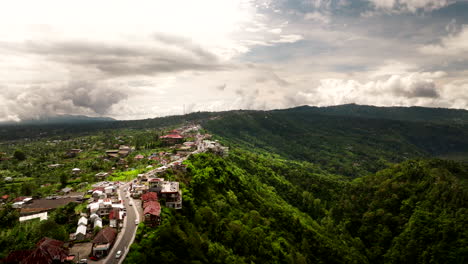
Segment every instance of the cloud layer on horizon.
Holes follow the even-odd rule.
[[[372,104],[384,106],[403,105],[468,108],[468,57],[468,17],[458,15],[460,10],[468,11],[468,2],[451,0],[361,0],[357,1],[341,0],[288,1],[272,0],[224,0],[185,4],[178,1],[169,3],[154,1],[137,6],[127,0],[115,5],[114,12],[103,15],[108,8],[105,4],[96,4],[92,10],[88,8],[93,2],[84,1],[73,10],[58,1],[49,0],[35,7],[38,12],[20,13],[22,6],[18,4],[1,4],[0,37],[0,121],[28,119],[60,114],[81,114],[93,116],[109,116],[119,119],[135,119],[197,111],[217,111],[235,109],[268,109],[283,108],[306,104],[321,106],[348,103]],[[75,20],[80,12],[88,13],[88,20],[78,25]],[[51,11],[48,7],[57,7]]]

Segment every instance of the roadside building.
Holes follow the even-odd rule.
[[[122,218],[121,210],[117,209],[113,209],[110,213],[109,215],[109,219],[110,223],[109,222],[110,227],[117,228],[120,226]]]
[[[142,204],[142,206],[145,202],[154,201],[158,201],[158,197],[156,192],[148,192],[146,193],[141,196]]]
[[[165,198],[166,202],[166,207],[178,209],[182,209],[182,194],[180,189],[179,188],[179,182],[169,181],[165,181],[161,183],[160,188],[160,196],[161,198]]]
[[[144,213],[144,218],[145,224],[152,226],[155,226],[160,224],[161,218],[160,213],[161,215],[161,208],[159,202],[155,201],[147,201],[149,202],[145,202],[143,206],[144,210],[143,215]]]
[[[115,241],[117,233],[116,229],[109,227],[105,227],[99,232],[93,240],[92,243],[93,243],[92,250],[92,255],[99,258],[107,256],[111,249]]]

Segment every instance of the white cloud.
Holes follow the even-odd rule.
[[[375,8],[389,12],[410,12],[414,13],[418,11],[431,11],[443,8],[455,2],[455,0],[367,0],[374,5]]]
[[[421,47],[420,52],[431,55],[452,56],[458,59],[464,59],[468,58],[468,25],[463,25],[460,31],[456,34],[451,34],[447,36],[442,38],[438,44],[426,45]]]

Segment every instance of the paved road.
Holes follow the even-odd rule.
[[[126,198],[126,191],[129,185],[125,183],[119,190],[120,197],[122,198],[127,214],[124,220],[124,225],[122,229],[118,234],[117,240],[108,256],[106,258],[99,261],[90,261],[90,263],[103,264],[118,264],[123,259],[116,259],[115,256],[118,250],[122,251],[123,256],[128,251],[129,247],[137,228],[135,221],[137,218],[141,223],[141,205],[139,200],[134,200],[131,198]],[[134,206],[128,205],[131,200]]]

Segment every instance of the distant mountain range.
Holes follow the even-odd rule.
[[[25,120],[18,122],[0,122],[0,125],[36,125],[59,124],[72,124],[102,122],[116,121],[115,119],[108,117],[92,117],[81,115],[56,115],[58,116],[46,117],[41,117],[37,119],[31,119]]]

